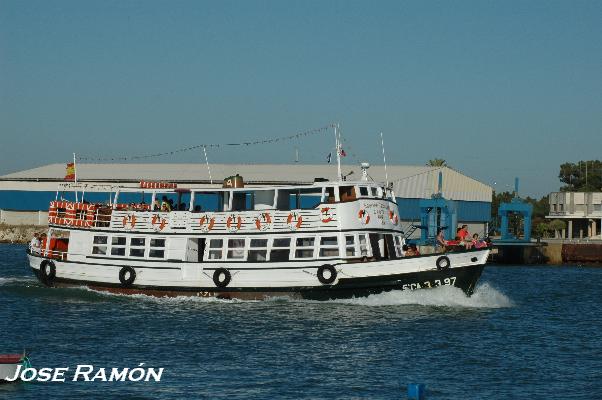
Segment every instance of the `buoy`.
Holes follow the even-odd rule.
[[[425,398],[425,385],[423,384],[409,384],[407,389],[408,391],[408,399],[413,400],[424,400]]]

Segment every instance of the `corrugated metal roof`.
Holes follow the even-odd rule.
[[[437,191],[439,171],[443,177],[443,195],[448,199],[491,202],[492,188],[484,184],[447,167],[412,166],[392,165],[387,167],[388,176],[398,197],[411,198],[428,198]],[[157,180],[187,183],[209,183],[209,173],[206,164],[89,164],[79,163],[77,167],[78,180],[84,182],[112,183],[127,182],[137,182],[141,180]],[[211,176],[215,182],[220,182],[225,178],[237,173],[243,176],[246,182],[258,184],[264,183],[293,184],[311,183],[318,177],[332,179],[336,177],[336,165],[280,164],[211,164]],[[1,189],[8,190],[48,190],[48,182],[61,182],[65,174],[65,164],[52,164],[5,175],[0,177]],[[343,174],[353,173],[349,176],[349,180],[360,180],[362,171],[358,165],[342,165]],[[385,182],[385,171],[383,166],[370,166],[368,173],[375,181]]]

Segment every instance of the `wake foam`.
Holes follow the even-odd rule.
[[[9,278],[0,277],[0,286],[9,286],[15,284],[29,284],[34,283],[37,281],[33,278],[29,277],[7,277]]]
[[[423,289],[411,291],[392,291],[361,298],[356,298],[344,300],[333,300],[333,302],[348,304],[367,306],[415,305],[460,308],[501,308],[512,307],[513,303],[508,297],[488,283],[484,283],[476,288],[472,296],[468,296],[459,288],[451,286],[442,286],[430,289]]]
[[[393,291],[357,298],[325,301],[303,300],[293,299],[286,297],[275,297],[264,300],[219,299],[212,297],[180,296],[167,296],[161,297],[143,294],[121,294],[91,289],[84,286],[77,288],[94,294],[118,299],[142,301],[163,304],[219,303],[224,304],[257,303],[273,302],[282,303],[313,303],[326,304],[330,303],[373,307],[378,306],[387,306],[410,305],[458,308],[479,308],[483,309],[494,308],[505,308],[514,306],[511,299],[488,283],[484,283],[477,286],[472,296],[467,296],[461,289],[451,286],[442,286],[435,288],[410,291]]]

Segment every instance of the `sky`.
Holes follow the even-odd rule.
[[[512,189],[515,175],[521,178],[521,194],[538,197],[559,189],[559,164],[602,158],[602,2],[598,1],[128,1],[48,1],[0,0],[0,175],[56,162],[67,162],[74,156],[108,157],[153,154],[206,143],[233,143],[285,136],[338,122],[345,142],[346,163],[382,164],[381,131],[388,164],[424,165],[431,158],[443,158],[453,168],[501,191]],[[294,163],[297,150],[300,163],[324,163],[335,142],[332,130],[323,135],[266,145],[208,149],[209,162]],[[145,160],[149,162],[205,162],[199,149]]]

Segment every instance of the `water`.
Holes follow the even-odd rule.
[[[363,299],[323,302],[278,299],[262,302],[227,301],[192,298],[160,299],[142,296],[107,295],[82,288],[52,289],[39,285],[27,268],[24,245],[0,245],[0,353],[30,351],[34,367],[70,367],[69,378],[78,364],[92,364],[97,367],[135,367],[144,362],[145,366],[165,368],[161,382],[101,382],[23,383],[0,386],[0,397],[27,399],[56,398],[91,399],[122,398],[143,399],[206,398],[217,399],[354,399],[404,399],[407,383],[424,383],[427,387],[427,399],[602,399],[602,315],[600,311],[602,268],[564,267],[487,267],[473,297],[468,298],[458,289],[446,287],[423,291],[388,293]]]

